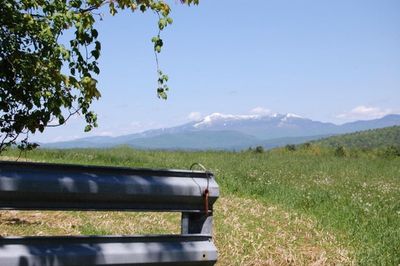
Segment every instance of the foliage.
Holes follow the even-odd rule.
[[[157,53],[161,51],[163,43],[159,32],[173,22],[170,13],[170,6],[162,0],[67,0],[63,1],[43,0],[8,0],[0,2],[0,127],[0,152],[10,145],[15,144],[17,139],[22,133],[25,137],[25,141],[20,144],[20,148],[32,148],[28,141],[28,133],[43,132],[45,128],[64,124],[72,115],[79,113],[83,115],[87,124],[84,131],[88,131],[97,125],[96,115],[90,108],[92,102],[101,96],[97,83],[96,77],[100,72],[98,65],[101,49],[101,44],[98,40],[98,32],[95,27],[96,19],[101,19],[101,14],[96,12],[107,7],[112,16],[121,10],[128,9],[134,11],[139,10],[143,12],[147,10],[154,11],[158,16],[158,34],[152,40],[157,61],[158,86],[157,91],[159,97],[165,99],[168,88],[166,83],[168,78],[158,67]],[[66,44],[61,43],[60,37],[67,32],[73,34],[71,40]],[[185,4],[198,4],[198,0],[183,0]]]
[[[335,136],[312,142],[324,146],[335,147],[342,146],[348,148],[357,148],[366,149],[387,147],[391,146],[400,147],[400,126],[393,126],[384,128],[369,130]]]
[[[295,151],[296,149],[296,145],[292,144],[288,144],[285,146],[286,150],[291,151]]]
[[[305,142],[307,143],[303,143],[301,146],[305,149],[310,149],[312,146],[313,145],[309,142]]]
[[[264,152],[264,148],[261,146],[256,146],[254,151],[256,152],[254,153],[263,153]]]
[[[342,146],[338,146],[335,150],[335,156],[341,157],[345,157],[346,155],[346,151],[344,147]]]
[[[384,157],[396,157],[400,156],[400,146],[396,146],[392,145],[387,147],[383,150],[383,153]]]

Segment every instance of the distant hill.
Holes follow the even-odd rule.
[[[378,148],[382,147],[395,146],[400,148],[400,126],[394,126],[390,127],[369,130],[340,135],[330,137],[320,140],[313,142],[321,145],[337,147],[338,146],[342,146],[352,148]]]
[[[227,150],[242,149],[245,147],[249,147],[259,142],[260,140],[253,136],[234,131],[203,131],[199,132],[186,132],[171,134],[166,134],[155,136],[135,139],[130,141],[129,145],[137,148],[146,149],[171,149],[214,150]]]
[[[268,149],[289,144],[297,144],[329,136],[391,126],[400,125],[400,115],[388,115],[379,119],[352,122],[339,125],[316,121],[293,114],[253,115],[234,115],[214,113],[198,121],[191,122],[176,127],[155,129],[133,134],[111,137],[103,137],[99,136],[83,138],[71,141],[51,143],[41,143],[41,147],[48,148],[103,148],[121,145],[128,145],[136,148],[147,149],[171,149],[202,150],[213,149],[236,150],[243,149],[253,146],[262,146]]]
[[[259,141],[257,146],[262,146],[266,149],[270,149],[284,146],[288,144],[292,144],[296,145],[297,144],[301,144],[306,142],[310,142],[315,140],[322,139],[333,135],[316,135],[314,136],[293,137],[289,137],[277,138],[271,139],[260,142]]]

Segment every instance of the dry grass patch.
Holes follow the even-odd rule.
[[[0,236],[32,236],[55,235],[79,235],[80,233],[78,227],[81,222],[82,221],[70,212],[50,211],[0,211]]]
[[[333,235],[317,228],[315,220],[293,213],[289,213],[275,206],[269,206],[256,200],[228,196],[220,198],[215,206],[215,240],[219,253],[219,265],[313,265],[352,264],[352,258],[348,248],[340,245]],[[143,213],[121,212],[70,212],[48,211],[44,212],[34,211],[1,211],[0,216],[0,236],[20,235],[102,235],[113,234],[117,235],[140,234],[151,234],[180,233],[180,213]]]
[[[87,235],[96,234],[111,234],[120,235],[143,234],[180,234],[180,220],[181,216],[180,213],[159,213],[151,212],[147,213],[141,212],[140,213],[132,212],[77,212],[77,216],[83,221],[87,221],[80,226],[81,234]]]
[[[216,208],[215,218],[217,227],[215,237],[219,252],[219,265],[342,265],[348,265],[353,263],[349,249],[340,245],[333,235],[317,228],[316,222],[309,218],[293,213],[289,213],[275,206],[268,206],[256,200],[240,198],[230,196],[219,199]]]
[[[71,212],[49,211],[2,211],[0,214],[0,236],[27,236],[56,235],[122,235],[145,234],[178,234],[180,231],[180,213],[144,213],[122,212],[91,212],[77,211]]]

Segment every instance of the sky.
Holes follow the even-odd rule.
[[[84,119],[76,115],[65,126],[47,129],[46,133],[34,135],[31,140],[43,142],[63,141],[89,136],[116,136],[143,131],[148,129],[174,126],[198,119],[215,112],[227,114],[250,114],[293,113],[315,120],[340,124],[354,120],[378,118],[390,113],[400,113],[400,0],[338,0],[332,1],[310,0],[256,0],[252,1],[236,0],[201,0],[199,6],[184,7],[178,0],[170,1],[174,23],[163,32],[164,47],[159,59],[161,68],[169,77],[169,90],[167,102],[156,97],[156,66],[151,39],[157,32],[157,19],[156,14],[124,11],[113,17],[105,14],[104,19],[97,23],[102,49],[100,60],[101,73],[97,78],[102,97],[92,105],[98,116],[99,127],[89,133],[84,133]]]

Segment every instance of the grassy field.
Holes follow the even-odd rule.
[[[215,215],[215,236],[220,255],[220,265],[291,265],[307,264],[322,265],[326,264],[399,265],[400,261],[400,157],[381,156],[376,152],[351,152],[335,157],[335,150],[312,145],[292,151],[281,149],[260,153],[252,151],[236,153],[230,152],[187,152],[139,151],[124,147],[104,150],[77,149],[71,150],[38,150],[27,154],[27,160],[69,163],[158,168],[187,168],[194,162],[200,162],[213,171],[221,188],[222,195],[216,206]],[[174,214],[113,213],[60,212],[25,212],[9,211],[1,213],[0,235],[49,234],[117,234],[163,232],[178,232],[179,216]],[[3,160],[18,157],[18,151],[11,151],[3,155]]]

